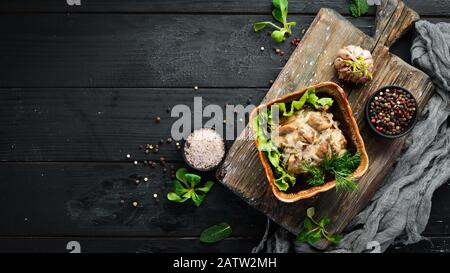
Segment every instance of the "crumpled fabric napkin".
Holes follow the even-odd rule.
[[[373,250],[369,247],[378,244],[380,251],[384,251],[393,243],[412,244],[424,239],[421,235],[427,224],[430,215],[432,195],[436,189],[450,179],[450,129],[449,125],[450,105],[450,24],[446,23],[435,24],[422,20],[415,24],[417,35],[413,42],[411,50],[413,64],[424,71],[432,78],[436,91],[422,111],[421,118],[407,138],[404,152],[397,162],[392,173],[388,176],[367,207],[355,217],[344,232],[344,237],[338,247],[330,252],[365,252]],[[264,250],[268,252],[287,252],[291,250],[298,252],[314,252],[318,251],[308,245],[296,242],[294,237],[281,227],[272,236],[268,236],[270,220],[266,232],[258,247],[253,248],[253,252],[259,252]]]

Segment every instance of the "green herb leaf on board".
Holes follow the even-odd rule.
[[[271,33],[271,37],[277,42],[283,42],[285,39],[285,35],[292,35],[292,27],[296,25],[296,22],[287,22],[288,8],[288,0],[273,0],[272,3],[274,7],[272,14],[273,18],[277,21],[283,25],[281,27],[271,22],[266,21],[258,22],[253,25],[253,30],[256,32],[260,31],[268,26],[272,26],[275,30]]]
[[[367,1],[368,0],[350,0],[350,11],[353,17],[359,17],[367,13],[369,8]]]
[[[297,241],[304,242],[311,244],[315,243],[322,239],[326,239],[331,243],[335,245],[339,244],[342,237],[337,234],[330,234],[326,229],[327,225],[330,223],[330,219],[326,217],[322,217],[321,219],[317,221],[313,218],[315,214],[315,211],[313,207],[308,208],[306,213],[306,217],[304,221],[302,230],[298,233],[297,237]]]
[[[231,227],[229,224],[225,223],[219,223],[221,224],[214,225],[210,227],[209,227],[202,232],[200,236],[200,241],[204,242],[205,243],[214,243],[222,240],[227,238],[231,235],[232,231]]]
[[[173,181],[173,192],[169,192],[167,195],[167,200],[174,202],[182,203],[190,199],[191,199],[196,206],[200,206],[205,199],[206,195],[211,189],[214,184],[213,180],[205,182],[203,186],[200,186],[201,182],[201,178],[199,175],[188,173],[188,170],[184,168],[179,168],[176,173],[176,180]]]

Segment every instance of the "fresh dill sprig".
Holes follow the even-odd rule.
[[[308,174],[308,178],[306,182],[311,186],[318,186],[324,184],[325,180],[325,175],[323,171],[320,167],[311,165],[312,164],[305,164],[303,167],[303,168]]]
[[[346,191],[351,191],[355,190],[358,186],[354,179],[345,177],[337,173],[335,173],[335,177],[336,189],[337,192]]]
[[[336,154],[330,157],[327,157],[322,160],[318,166],[313,166],[309,164],[304,165],[304,169],[308,175],[306,182],[311,186],[316,186],[321,185],[325,183],[325,175],[330,174],[334,175],[335,180],[336,184],[336,191],[351,191],[357,189],[357,184],[354,179],[349,177],[352,173],[359,165],[361,161],[360,155],[358,152],[352,155],[348,151],[340,156]]]

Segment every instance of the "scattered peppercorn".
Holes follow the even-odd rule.
[[[138,207],[138,205],[139,205],[137,201],[134,201],[132,204],[133,207]]]
[[[173,142],[173,139],[169,137],[170,138],[167,138],[166,142],[169,144]]]
[[[138,161],[134,161],[133,164],[136,165],[138,164]]]
[[[155,119],[155,122],[158,123],[161,121],[161,117],[157,116]]]
[[[160,139],[159,142],[159,144],[164,144],[164,139]]]
[[[127,153],[126,158],[130,158],[131,156],[132,155],[128,154]]]
[[[413,96],[408,92],[399,88],[386,88],[375,95],[369,104],[368,113],[370,122],[377,131],[383,134],[391,136],[400,135],[410,128],[415,116],[417,108],[417,104]]]

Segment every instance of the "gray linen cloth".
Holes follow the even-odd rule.
[[[380,251],[384,251],[393,243],[412,244],[424,239],[421,235],[427,224],[430,215],[432,195],[436,189],[450,179],[450,136],[449,121],[450,107],[449,103],[450,91],[450,24],[446,23],[433,24],[426,21],[420,21],[415,24],[417,35],[413,42],[411,51],[413,64],[424,71],[432,78],[436,91],[422,111],[421,118],[407,138],[404,152],[397,162],[392,172],[385,180],[383,185],[375,195],[368,206],[354,218],[345,231],[345,235],[338,247],[331,252],[366,252],[372,250],[371,246],[378,245]],[[281,227],[272,235],[268,237],[270,221],[268,221],[266,233],[258,246],[254,248],[252,252],[287,252],[291,250],[298,252],[312,252],[316,251],[308,245],[296,242],[294,237]]]

